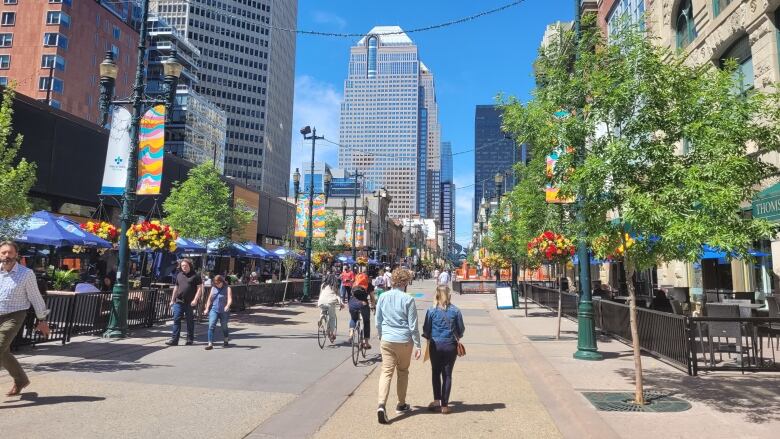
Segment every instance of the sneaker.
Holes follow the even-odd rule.
[[[223,347],[228,347],[229,343],[228,339],[225,339],[223,342]]]
[[[187,340],[185,344],[186,345],[193,345],[194,341],[192,340]]]
[[[378,422],[381,424],[388,424],[388,421],[384,405],[379,405],[377,410]]]
[[[176,346],[178,345],[178,341],[176,340],[170,339],[165,342],[165,345],[170,346]]]
[[[447,406],[443,406],[442,408],[441,406],[441,413],[446,415],[447,414],[451,414],[451,408]]]
[[[407,403],[403,403],[405,404],[400,404],[396,406],[396,413],[398,414],[402,414],[411,410],[411,408],[409,404]]]
[[[207,350],[211,350],[213,349],[213,345],[210,343],[203,349]]]

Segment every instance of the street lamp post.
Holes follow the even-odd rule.
[[[502,215],[502,211],[500,208],[500,204],[501,200],[504,181],[504,176],[501,172],[497,172],[494,178],[495,189],[497,202],[497,215]],[[496,268],[496,287],[498,287],[500,283],[500,266]]]
[[[163,62],[166,99],[147,97],[145,93],[144,73],[145,69],[144,62],[146,54],[146,40],[148,36],[147,22],[149,13],[149,0],[144,0],[142,4],[142,16],[137,54],[136,74],[133,89],[133,96],[128,100],[113,100],[114,86],[118,71],[111,52],[107,52],[104,60],[100,65],[100,107],[103,124],[107,121],[110,105],[131,105],[133,110],[129,134],[131,141],[131,148],[128,160],[125,188],[122,201],[121,221],[118,250],[119,255],[116,283],[112,291],[112,305],[109,322],[104,337],[111,338],[123,338],[127,336],[127,318],[129,255],[129,245],[127,232],[133,222],[136,198],[138,149],[139,145],[139,132],[140,122],[145,106],[166,104],[166,116],[170,114],[170,110],[173,105],[177,84],[182,68],[173,54]]]
[[[357,171],[355,171],[354,179],[355,179],[354,187],[353,202],[353,210],[352,233],[351,241],[352,251],[352,259],[356,261],[357,254],[356,250],[356,246],[357,210],[357,202],[359,190],[358,182],[358,178],[364,176]]]
[[[305,249],[306,255],[305,257],[306,269],[303,288],[303,295],[300,301],[305,303],[310,301],[311,277],[311,266],[312,262],[311,255],[312,251],[313,227],[314,186],[313,175],[314,177],[315,156],[316,140],[324,139],[324,136],[316,136],[316,128],[313,129],[309,126],[305,126],[300,131],[305,140],[311,140],[312,145],[309,190],[307,231],[305,241]],[[326,202],[328,195],[328,187],[330,183],[329,173],[325,173],[325,180],[326,185],[325,192]],[[298,188],[296,186],[296,199],[297,201]]]
[[[378,189],[374,194],[377,198],[378,202],[378,206],[377,211],[379,219],[378,241],[377,247],[378,251],[377,253],[378,255],[377,260],[381,261],[381,256],[383,248],[383,234],[384,200],[388,198],[387,191],[383,188]]]
[[[590,257],[584,232],[580,232],[577,247],[577,254],[579,262],[580,282],[580,297],[578,309],[578,343],[577,350],[573,355],[576,359],[593,361],[603,359],[602,355],[598,352],[595,334],[595,326],[590,277]],[[575,56],[579,58],[579,48],[581,12],[580,0],[574,0],[575,14],[574,28],[575,32]],[[576,221],[581,224],[585,222],[584,201],[585,185],[580,185],[576,202]],[[581,164],[585,162],[586,148],[584,142],[577,146],[577,163]]]

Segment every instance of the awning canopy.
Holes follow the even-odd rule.
[[[284,258],[291,254],[297,259],[300,260],[306,259],[304,257],[293,251],[284,247],[281,247],[274,250],[273,253],[277,256],[281,258]]]
[[[242,245],[250,251],[258,255],[264,259],[279,259],[279,256],[267,250],[261,246],[255,243],[251,242],[247,242]]]

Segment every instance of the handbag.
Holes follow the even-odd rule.
[[[466,355],[466,351],[465,346],[461,343],[454,330],[453,326],[452,321],[447,314],[445,309],[443,312],[445,318],[448,322],[450,326],[451,331],[456,340],[456,348],[458,357],[462,357]]]

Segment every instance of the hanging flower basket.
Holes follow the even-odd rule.
[[[551,231],[545,231],[528,243],[527,253],[529,257],[542,260],[548,262],[564,262],[575,254],[575,247],[572,240],[561,234],[557,234]]]
[[[506,258],[494,253],[492,253],[485,257],[481,259],[482,264],[488,267],[493,270],[502,269],[510,269],[510,262]]]
[[[356,261],[359,266],[367,266],[368,264],[368,258],[364,256],[359,256]]]
[[[151,221],[145,221],[132,225],[128,230],[127,234],[130,248],[136,250],[161,250],[173,252],[177,249],[176,242],[178,235],[170,226],[161,223],[156,219]]]
[[[316,252],[312,254],[312,263],[318,267],[322,267],[328,265],[332,262],[333,258],[332,254],[328,252]]]
[[[120,232],[113,224],[103,221],[88,221],[85,223],[80,224],[80,228],[114,244],[118,242]]]

